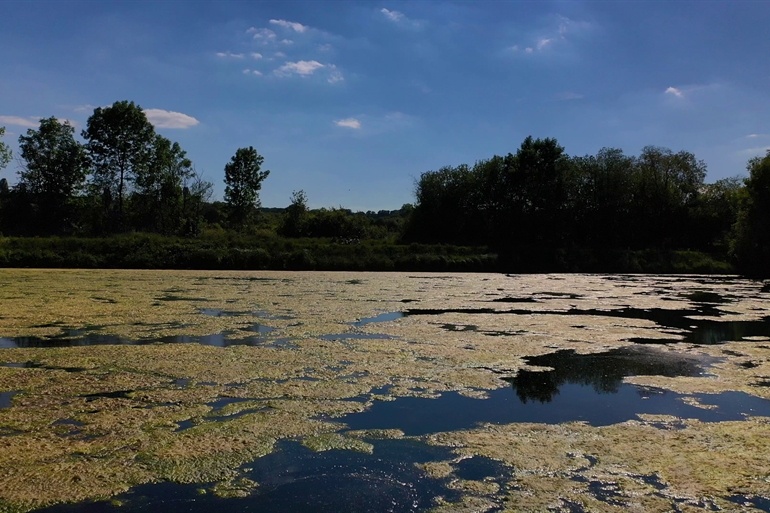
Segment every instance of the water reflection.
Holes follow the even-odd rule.
[[[511,387],[490,391],[488,399],[473,399],[454,392],[445,393],[436,399],[404,397],[388,402],[376,402],[365,412],[347,415],[341,419],[352,429],[394,428],[403,430],[407,435],[423,435],[429,433],[471,428],[485,422],[504,424],[516,422],[549,423],[583,421],[596,426],[614,424],[636,418],[639,413],[670,415],[710,422],[744,419],[746,415],[770,415],[770,401],[739,392],[726,392],[719,394],[696,394],[692,396],[699,402],[716,406],[712,409],[704,409],[683,402],[683,395],[668,391],[641,387],[623,383],[623,377],[638,375],[658,375],[670,377],[703,375],[705,365],[713,361],[641,347],[617,349],[598,354],[582,355],[569,350],[528,358],[528,364],[551,367],[550,371],[520,371],[516,377],[508,380]]]
[[[460,498],[460,493],[447,487],[449,479],[431,479],[414,464],[449,459],[453,456],[447,448],[434,447],[412,440],[374,440],[374,454],[343,450],[314,452],[295,442],[279,442],[277,450],[248,464],[246,468],[241,469],[241,475],[260,484],[249,497],[222,499],[210,493],[198,493],[201,486],[166,483],[139,486],[115,498],[121,505],[106,501],[102,502],[58,505],[41,511],[48,513],[83,512],[88,513],[129,513],[141,511],[163,511],[169,513],[223,511],[241,512],[256,511],[263,513],[283,512],[310,513],[335,513],[339,512],[374,513],[384,512],[401,513],[427,510],[435,506],[434,498],[440,496],[451,502]],[[475,458],[469,465],[486,463],[483,458]]]
[[[617,393],[625,376],[656,375],[669,377],[684,376],[698,376],[703,373],[702,362],[693,357],[640,348],[624,347],[597,354],[578,354],[573,350],[564,350],[544,355],[524,358],[529,365],[554,368],[550,371],[535,371],[521,370],[515,377],[508,380],[519,399],[524,403],[529,401],[550,402],[562,386],[568,383],[590,386],[598,393]]]

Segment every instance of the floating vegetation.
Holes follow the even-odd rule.
[[[512,505],[527,510],[662,510],[719,507],[761,508],[770,493],[765,477],[770,474],[770,386],[770,294],[761,283],[727,277],[665,276],[513,275],[147,271],[18,270],[0,270],[0,498],[0,511],[29,511],[50,506],[78,508],[82,501],[120,501],[120,512],[149,508],[161,493],[177,494],[185,507],[238,509],[336,511],[356,502],[394,511],[486,511]],[[294,497],[308,497],[304,507]]]

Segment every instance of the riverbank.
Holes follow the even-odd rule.
[[[0,237],[0,267],[169,269],[246,270],[403,271],[503,272],[518,273],[541,272],[674,273],[735,273],[733,266],[722,257],[694,251],[637,250],[557,249],[523,247],[500,254],[486,247],[421,244],[399,244],[385,240],[337,240],[325,238],[287,238],[270,235],[246,235],[231,233],[207,235],[195,239],[134,233],[102,238],[55,237],[42,238]]]

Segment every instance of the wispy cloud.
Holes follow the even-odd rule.
[[[308,30],[309,27],[300,23],[287,21],[286,20],[282,20],[270,19],[269,23],[293,30],[299,33],[303,33]]]
[[[263,57],[264,56],[260,53],[256,52],[252,52],[251,54],[250,52],[250,56],[255,59],[262,59]]]
[[[277,36],[275,32],[269,29],[265,28],[261,28],[251,27],[245,32],[248,34],[253,34],[254,39],[268,40],[275,39]]]
[[[347,118],[343,119],[334,121],[334,123],[338,126],[347,128],[356,129],[356,130],[361,129],[361,124],[359,120],[355,118]]]
[[[770,150],[770,146],[763,147],[757,147],[745,149],[737,153],[740,155],[746,157],[746,156],[750,157],[757,156],[763,156]]]
[[[235,58],[239,59],[244,57],[244,54],[240,53],[240,54],[233,53],[229,51],[225,52],[218,52],[217,51],[216,56],[220,58]]]
[[[304,76],[312,75],[317,70],[325,67],[324,64],[314,60],[309,61],[301,60],[296,62],[288,62],[276,70],[275,71],[276,74],[282,76],[287,76],[293,74]]]
[[[674,87],[669,87],[665,90],[665,94],[670,94],[678,98],[683,98],[684,94],[682,90]]]
[[[148,120],[157,128],[186,129],[198,125],[199,121],[193,117],[179,112],[163,110],[164,109],[145,109],[144,112]]]
[[[96,106],[88,104],[83,105],[77,106],[73,108],[73,111],[78,112],[91,112],[96,109]]]
[[[746,136],[746,138],[752,138],[750,139],[761,138],[765,138],[770,137],[770,134],[758,134],[754,133]]]
[[[36,128],[39,124],[39,120],[33,117],[26,118],[17,116],[0,116],[0,125],[12,125],[25,127],[30,128]]]
[[[252,70],[247,68],[243,70],[243,74],[248,75],[252,74],[258,76],[262,76],[263,74],[261,71],[257,70]]]
[[[330,69],[329,77],[328,75],[327,81],[331,84],[337,83],[345,80],[341,72],[337,69],[335,65],[332,64],[327,67]]]
[[[396,22],[400,22],[406,19],[405,15],[403,13],[394,10],[392,11],[386,8],[383,8],[379,11],[387,18],[392,21]]]
[[[573,36],[577,36],[587,32],[594,27],[588,22],[573,20],[559,15],[557,18],[558,23],[552,23],[550,26],[533,33],[531,37],[532,42],[528,45],[516,44],[507,48],[511,51],[516,52],[522,51],[527,54],[534,54],[538,52],[555,51],[557,47],[562,47],[570,43]]]

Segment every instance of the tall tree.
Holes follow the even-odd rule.
[[[12,157],[12,153],[9,147],[1,140],[5,133],[5,127],[0,127],[0,170],[4,169],[8,164]]]
[[[262,182],[266,179],[270,172],[269,170],[261,171],[261,167],[264,161],[264,157],[258,154],[256,150],[251,146],[247,148],[239,148],[229,163],[225,167],[225,200],[229,206],[230,222],[233,227],[242,227],[251,223],[255,211],[260,207],[259,194]]]
[[[133,102],[122,101],[105,108],[97,107],[87,122],[87,127],[81,135],[87,140],[86,146],[93,164],[94,182],[101,190],[104,198],[117,196],[119,220],[122,224],[124,211],[124,199],[127,184],[141,174],[148,164],[153,153],[154,129],[141,108]]]
[[[192,175],[187,181],[183,189],[183,204],[184,226],[183,231],[184,235],[192,236],[200,234],[200,229],[203,219],[203,214],[205,207],[211,198],[213,190],[213,184],[203,179],[202,175],[194,171]]]
[[[136,175],[134,180],[136,187],[135,203],[140,227],[167,234],[177,233],[183,226],[183,189],[187,181],[193,177],[192,163],[178,144],[156,133],[153,143],[152,154],[147,166],[142,167]]]
[[[62,123],[54,117],[45,119],[41,119],[39,130],[29,129],[26,135],[19,136],[19,143],[23,165],[19,173],[19,184],[26,191],[33,207],[38,233],[59,233],[67,230],[73,219],[73,198],[82,188],[86,178],[88,161],[84,148],[74,137],[74,128],[67,122]]]
[[[736,237],[734,251],[738,261],[739,268],[742,272],[758,276],[770,277],[770,149],[764,157],[756,157],[750,160],[747,165],[750,175],[746,180],[745,185],[746,193],[736,225]]]
[[[513,233],[513,240],[520,238],[526,241],[539,242],[547,244],[558,244],[566,230],[565,221],[566,192],[565,181],[570,161],[555,138],[534,139],[529,135],[521,144],[515,155],[508,157],[509,164],[506,178],[507,199],[510,211],[509,219]]]
[[[681,236],[689,232],[691,227],[687,225],[688,219],[688,210],[694,205],[702,188],[706,172],[705,162],[696,159],[692,153],[684,151],[674,153],[670,149],[653,146],[645,146],[637,159],[636,183],[634,189],[633,210],[637,225],[634,235],[644,248],[651,245],[668,246],[681,243]]]
[[[290,204],[287,208],[278,231],[283,235],[289,237],[300,237],[306,235],[308,216],[307,196],[303,189],[298,191],[293,191]]]

